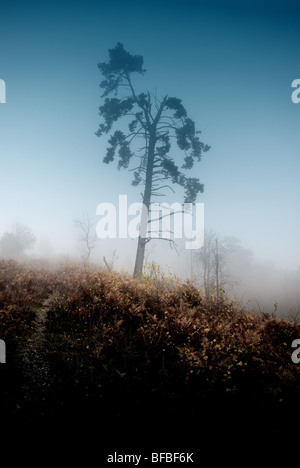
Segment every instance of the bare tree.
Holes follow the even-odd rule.
[[[253,255],[252,251],[242,246],[240,240],[233,236],[225,236],[221,238],[213,231],[206,231],[204,238],[204,245],[199,251],[195,251],[195,259],[194,263],[198,268],[200,283],[203,287],[206,295],[215,294],[218,298],[221,290],[226,288],[226,291],[231,293],[235,292],[242,286],[242,282],[247,280],[249,273],[253,267]]]
[[[118,260],[119,257],[117,257],[116,250],[114,250],[112,256],[111,260],[108,262],[105,256],[103,256],[103,261],[108,271],[113,271],[114,269],[114,264],[116,260]]]
[[[84,253],[82,254],[82,258],[85,266],[89,265],[89,261],[92,250],[95,246],[96,240],[96,235],[94,225],[92,220],[90,216],[85,213],[81,219],[75,220],[75,225],[81,230],[81,234],[80,239],[83,242],[85,249]]]
[[[226,248],[215,232],[211,231],[206,231],[204,237],[204,243],[200,251],[196,253],[197,263],[200,264],[200,278],[202,278],[201,284],[202,282],[206,297],[210,297],[212,294],[219,298],[220,292],[226,281],[225,274],[225,270]]]

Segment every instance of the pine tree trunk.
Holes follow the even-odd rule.
[[[140,232],[139,236],[134,270],[134,278],[141,278],[143,269],[144,260],[145,252],[145,248],[147,241],[148,215],[151,202],[152,182],[156,140],[155,135],[155,130],[150,133],[148,152],[148,157],[146,174],[145,187],[143,198],[143,208],[141,216]]]
[[[134,278],[141,278],[143,267],[145,252],[146,239],[143,239],[140,235],[138,239],[138,244],[136,256],[134,271]]]

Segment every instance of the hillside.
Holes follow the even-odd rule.
[[[52,270],[36,266],[24,265],[2,260],[0,264],[0,338],[6,342],[6,364],[0,364],[1,391],[0,406],[2,419],[15,435],[16,428],[22,435],[37,429],[40,435],[50,430],[57,443],[64,444],[66,434],[72,433],[75,442],[86,436],[93,448],[93,440],[116,449],[122,446],[160,446],[166,451],[168,445],[202,447],[213,441],[220,447],[252,440],[257,445],[289,444],[289,437],[296,429],[300,384],[300,366],[292,362],[292,341],[300,337],[300,325],[281,320],[273,316],[240,309],[224,295],[218,300],[212,298],[207,301],[191,283],[182,284],[177,278],[162,278],[153,270],[139,282],[124,274],[65,265]]]

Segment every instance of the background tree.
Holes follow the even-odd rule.
[[[84,245],[84,253],[82,254],[82,258],[85,266],[87,266],[89,262],[90,257],[92,250],[95,246],[96,239],[95,228],[92,220],[86,212],[81,219],[75,219],[75,225],[80,229],[81,233],[80,239]]]
[[[220,289],[224,287],[226,280],[225,267],[227,252],[227,250],[224,244],[214,231],[205,231],[203,247],[196,254],[197,263],[200,265],[200,272],[201,284],[204,289],[205,294],[207,298],[213,295],[219,298]]]
[[[3,257],[10,258],[19,258],[23,256],[26,250],[28,250],[32,248],[36,241],[36,239],[31,230],[28,226],[19,223],[15,223],[12,228],[11,232],[4,232],[0,240],[0,252]]]
[[[139,55],[132,55],[124,49],[123,44],[117,43],[116,47],[109,50],[109,61],[98,65],[104,79],[99,86],[103,89],[104,102],[99,108],[99,115],[104,119],[95,135],[100,136],[110,133],[106,155],[103,161],[110,164],[118,151],[118,169],[128,168],[132,156],[137,156],[138,162],[134,169],[134,177],[132,182],[133,186],[144,185],[143,206],[134,272],[135,278],[142,274],[146,243],[151,239],[146,235],[149,219],[149,210],[153,196],[163,196],[162,190],[168,188],[174,191],[170,184],[177,184],[184,188],[185,194],[185,202],[194,203],[199,192],[203,192],[204,187],[198,178],[187,177],[182,170],[192,169],[195,162],[200,161],[203,152],[209,151],[209,146],[200,141],[193,121],[189,118],[181,100],[175,97],[164,96],[160,99],[154,94],[149,91],[138,93],[132,82],[132,74],[137,73],[142,75],[145,71],[143,67],[143,57]],[[178,148],[184,152],[184,156],[180,169],[169,154],[171,149],[171,141],[173,137],[177,144]],[[111,132],[114,123],[123,118],[128,118],[128,131],[124,132],[119,129]],[[143,141],[140,145],[134,146],[134,142]]]
[[[203,247],[199,251],[195,251],[194,256],[194,262],[197,269],[201,287],[203,288],[207,297],[214,295],[219,298],[221,288],[230,293],[237,293],[242,286],[243,280],[249,286],[249,277],[254,268],[252,251],[243,247],[240,240],[232,236],[225,236],[221,238],[215,231],[205,231]]]

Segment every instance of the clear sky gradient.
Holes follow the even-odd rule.
[[[204,1],[188,0],[158,1],[88,1],[7,2],[1,5],[0,36],[0,78],[6,81],[7,103],[0,105],[0,236],[15,221],[29,225],[38,239],[48,239],[56,250],[68,253],[75,248],[78,234],[74,228],[74,220],[86,212],[96,219],[96,206],[102,202],[116,202],[119,194],[127,194],[130,201],[140,201],[140,189],[130,186],[131,174],[126,171],[117,172],[115,163],[109,166],[102,163],[106,141],[95,136],[100,120],[97,109],[101,104],[100,73],[96,65],[108,59],[108,50],[121,41],[129,52],[143,55],[147,74],[134,80],[139,91],[156,89],[159,96],[166,94],[181,98],[190,116],[202,132],[201,139],[212,147],[191,173],[205,184],[205,192],[196,200],[205,204],[205,227],[216,231],[221,235],[235,236],[260,259],[268,259],[285,268],[297,268],[300,263],[300,105],[291,101],[291,82],[300,76],[299,46],[300,42],[300,9],[296,2]],[[134,242],[130,240],[117,254],[125,259]],[[103,253],[113,245],[102,240]],[[183,194],[178,190],[175,199],[182,202]],[[181,153],[174,149],[174,158],[178,161]]]

